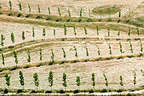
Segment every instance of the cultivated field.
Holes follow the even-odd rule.
[[[0,0],[0,65],[0,95],[4,93],[11,95],[20,93],[24,95],[44,95],[67,95],[65,96],[73,95],[77,95],[81,96],[86,95],[107,95],[111,94],[112,96],[123,95],[133,96],[137,95],[143,96],[144,92],[143,90],[144,86],[144,49],[144,1],[142,0],[71,0],[4,0]]]

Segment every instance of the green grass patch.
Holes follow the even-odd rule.
[[[121,9],[120,7],[122,6],[118,5],[120,6],[116,5],[105,5],[103,6],[97,7],[92,10],[92,11],[94,14],[103,15],[109,15],[114,14],[122,10]]]

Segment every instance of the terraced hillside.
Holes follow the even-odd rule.
[[[143,57],[144,53],[144,19],[143,14],[144,6],[144,0],[139,0],[135,1],[131,0],[53,0],[14,0],[0,0],[0,65],[0,88],[0,95],[4,94],[13,95],[19,94],[26,95],[65,95],[67,96],[72,95],[84,96],[82,95],[110,95],[114,96],[133,95],[143,96],[144,92],[144,61]]]

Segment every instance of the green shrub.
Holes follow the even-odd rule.
[[[61,16],[61,12],[59,7],[58,9],[58,13],[60,17]]]
[[[12,43],[15,43],[15,37],[13,31],[11,34],[11,39]]]

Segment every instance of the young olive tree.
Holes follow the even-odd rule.
[[[59,16],[61,16],[61,12],[60,8],[58,8],[58,12]]]
[[[63,86],[65,87],[65,91],[66,91],[67,83],[67,79],[66,81],[67,77],[66,73],[63,73]]]
[[[55,37],[56,33],[56,30],[54,28],[53,30],[53,34]]]
[[[104,74],[103,74],[105,81],[105,86],[108,87],[108,80],[106,75]]]
[[[76,85],[79,87],[80,85],[80,77],[78,75],[76,78]],[[77,88],[79,89],[81,88]]]
[[[121,42],[119,42],[120,50],[121,54],[124,53],[123,50]]]
[[[12,4],[11,0],[9,0],[9,9],[12,10]]]
[[[120,36],[120,31],[118,31],[117,35]]]
[[[86,27],[84,27],[85,36],[86,35],[88,34]]]
[[[83,13],[82,7],[80,10],[80,17],[82,17]]]
[[[75,53],[75,57],[78,57],[78,55],[76,47],[74,46]]]
[[[54,56],[55,56],[52,48],[51,51],[51,64],[54,64]]]
[[[9,89],[10,83],[10,78],[11,78],[8,74],[7,72],[5,75],[6,84]]]
[[[1,54],[2,58],[2,64],[5,65],[5,58],[3,54],[4,53]]]
[[[110,35],[110,28],[106,29],[108,30],[108,38]]]
[[[13,51],[13,54],[15,59],[16,67],[18,63],[17,52],[15,51]]]
[[[24,80],[23,72],[21,71],[19,71],[19,80],[20,84],[23,88],[24,90],[24,83],[25,85]]]
[[[22,11],[22,5],[20,1],[18,5],[19,5],[19,10]]]
[[[46,32],[45,28],[43,28],[43,32],[42,36],[46,36]]]
[[[140,51],[142,54],[143,50],[143,46],[141,40],[140,41]]]
[[[86,56],[89,56],[88,48],[86,46]]]
[[[120,85],[123,86],[124,86],[123,82],[123,78],[124,77],[120,76]]]
[[[64,33],[65,37],[67,34],[67,29],[65,23],[64,25]]]
[[[1,34],[1,46],[4,46],[4,42],[5,38],[3,34]]]
[[[35,36],[35,30],[33,26],[32,28],[32,35],[33,39]]]
[[[25,40],[25,32],[23,30],[22,35],[22,40]]]
[[[48,11],[49,15],[51,14],[50,7],[48,7]]]
[[[74,33],[75,37],[77,35],[76,30],[76,26],[73,27]]]
[[[129,39],[129,44],[131,52],[132,53],[133,53],[133,49],[131,41]]]
[[[52,92],[53,80],[53,72],[51,71],[50,70],[48,79],[49,83],[50,88],[51,86],[51,90]]]
[[[109,54],[112,55],[112,49],[110,44],[108,44],[109,48]]]
[[[37,88],[37,91],[39,86],[39,81],[38,74],[36,73],[33,74],[34,83]]]
[[[29,3],[28,4],[29,14],[31,11],[31,7]]]
[[[136,72],[134,72],[134,76],[133,83],[135,87],[136,84]]]
[[[38,13],[41,13],[41,10],[39,4],[38,5]]]
[[[31,59],[30,52],[31,51],[27,50],[27,57],[28,55],[27,61],[30,62],[31,62]]]
[[[71,17],[71,13],[69,8],[68,11],[68,16]]]
[[[96,26],[97,33],[97,37],[99,34],[99,28],[100,27]]]
[[[138,36],[140,35],[140,31],[138,27],[136,28]]]
[[[42,49],[40,47],[40,61],[42,61]]]
[[[96,74],[92,73],[92,79],[91,77],[92,82],[93,90],[95,86],[95,75]]]
[[[63,47],[62,49],[63,53],[63,57],[66,58],[66,53]]]
[[[13,31],[11,34],[11,39],[12,43],[15,43],[15,37]]]

